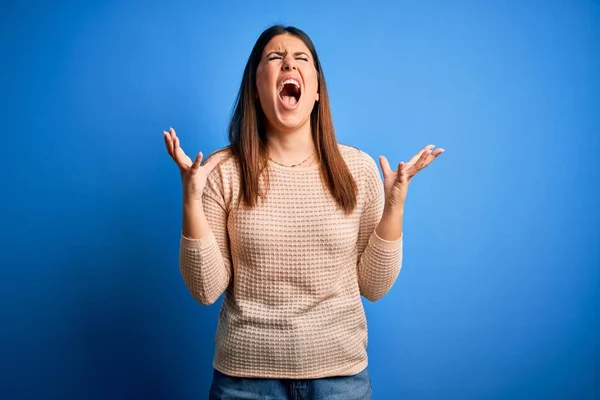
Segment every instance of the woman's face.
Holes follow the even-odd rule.
[[[292,35],[284,34],[275,37],[268,43],[263,52],[256,74],[257,93],[263,110],[266,116],[268,128],[281,132],[292,132],[310,122],[310,116],[315,103],[319,99],[317,73],[311,53],[302,40]]]

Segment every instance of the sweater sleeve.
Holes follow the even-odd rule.
[[[375,230],[382,216],[385,200],[385,195],[382,181],[376,164],[370,156],[366,156],[366,160],[362,170],[361,189],[365,191],[366,203],[360,219],[360,223],[357,247],[358,253],[357,271],[360,293],[370,301],[376,301],[382,298],[391,288],[399,275],[402,263],[402,248],[403,236],[394,241],[388,241],[381,238],[376,234]]]
[[[180,271],[184,282],[195,299],[205,305],[212,305],[227,288],[232,277],[229,238],[227,228],[227,209],[221,177],[218,166],[209,177],[203,195],[203,205],[205,214],[211,230],[207,236],[197,239],[191,239],[181,234],[179,256]]]

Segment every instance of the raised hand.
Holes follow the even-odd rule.
[[[428,166],[441,154],[446,150],[439,148],[433,151],[434,145],[428,145],[415,154],[407,163],[399,162],[397,170],[392,170],[388,161],[385,156],[380,156],[379,159],[384,177],[384,186],[386,198],[386,206],[399,207],[403,207],[405,201],[409,183],[416,174]]]
[[[164,138],[167,151],[178,167],[182,181],[184,202],[190,203],[195,202],[201,202],[202,194],[206,184],[207,179],[212,170],[218,165],[222,158],[220,154],[211,157],[205,165],[201,164],[203,157],[202,151],[198,153],[193,161],[186,154],[180,146],[179,140],[174,129],[170,128],[168,132],[164,131]]]

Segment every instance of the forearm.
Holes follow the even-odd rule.
[[[185,282],[193,296],[203,304],[208,305],[214,303],[228,285],[230,276],[214,237],[211,234],[211,230],[202,202],[189,203],[184,201],[183,208],[182,236],[180,250],[180,271]]]
[[[376,228],[376,234],[382,239],[388,241],[396,241],[402,237],[402,228],[404,209],[403,205],[400,206],[396,205],[394,206],[386,204],[383,211],[381,219]]]
[[[371,236],[367,246],[361,256],[358,265],[358,276],[360,291],[363,296],[371,301],[376,301],[383,297],[392,287],[400,271],[402,264],[402,239],[391,241],[381,238],[376,231],[375,234]]]
[[[182,224],[182,234],[189,239],[199,239],[207,237],[210,232],[210,227],[201,202],[188,202],[184,201],[183,207]]]
[[[226,289],[230,280],[230,273],[213,234],[205,238],[197,239],[190,239],[184,236],[181,237],[180,247],[179,262],[180,271],[184,281],[194,298],[205,305],[209,305],[215,302],[218,298]]]
[[[361,295],[372,301],[376,301],[381,298],[390,290],[400,271],[402,263],[402,231],[403,209],[403,202],[399,201],[392,203],[386,195],[385,188],[380,179],[379,174],[373,162],[367,170],[370,184],[363,183],[364,187],[371,188],[370,197],[361,216],[358,244],[359,258],[357,268],[358,281]]]
[[[225,241],[224,234],[219,228],[214,233],[210,227],[209,220],[201,203],[183,203],[183,220],[182,235],[180,247],[180,270],[184,280],[193,296],[203,304],[208,305],[214,303],[223,292],[229,284],[230,276],[228,265],[223,257],[217,240]],[[208,217],[215,218],[210,208]]]
[[[396,279],[400,271],[402,263],[402,226],[403,208],[387,207],[387,204],[383,209],[382,216],[379,220],[375,230],[375,234],[370,236],[366,247],[360,258],[358,268],[358,277],[361,294],[371,301],[376,301],[381,298],[389,291]]]

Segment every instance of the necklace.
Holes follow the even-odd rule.
[[[301,165],[310,159],[314,154],[314,152],[307,157],[307,158],[300,162],[295,164],[289,165],[285,165],[274,160],[270,157],[268,158],[274,163],[284,167],[290,167],[292,168]]]

